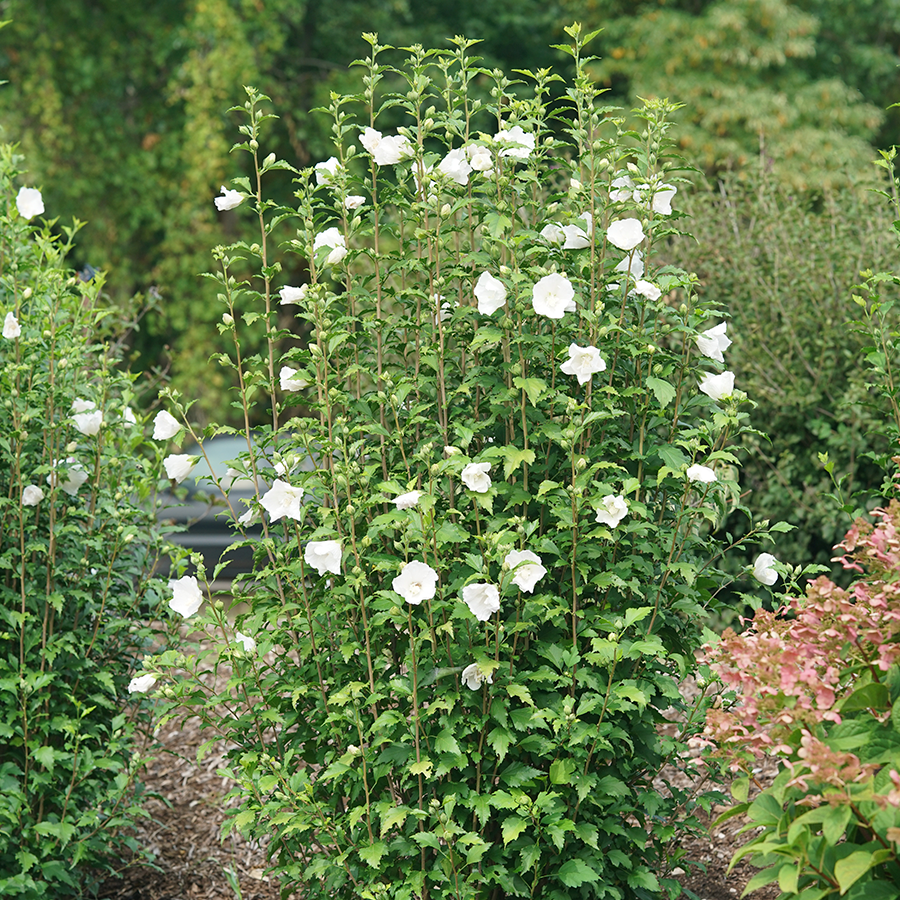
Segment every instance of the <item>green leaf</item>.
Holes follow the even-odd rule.
[[[778,872],[778,883],[781,891],[787,893],[797,893],[800,870],[799,864],[786,864],[781,867]]]
[[[568,784],[577,767],[575,760],[569,758],[555,760],[550,767],[550,780],[552,784]]]
[[[513,379],[513,384],[519,389],[524,390],[531,404],[536,407],[540,398],[547,389],[547,384],[543,379],[537,378],[525,378],[518,376]]]
[[[392,806],[381,817],[380,836],[384,836],[387,831],[396,826],[402,825],[410,813],[410,809],[405,806]]]
[[[731,786],[731,793],[735,800],[741,803],[747,801],[749,794],[750,779],[748,775],[734,780]]]
[[[520,449],[513,447],[504,447],[502,450],[504,458],[504,478],[508,479],[514,471],[516,471],[523,462],[529,465],[535,462],[535,452],[531,449]]]
[[[455,755],[460,755],[461,751],[457,742],[452,733],[449,729],[445,728],[436,736],[434,747],[436,752],[441,753],[449,753]]]
[[[373,868],[378,868],[381,859],[387,849],[387,844],[382,841],[377,841],[369,845],[359,847],[359,855],[367,864]]]
[[[593,883],[599,879],[599,875],[582,860],[578,858],[573,858],[566,861],[560,868],[558,872],[559,879],[568,887],[578,887],[585,883]]]
[[[834,869],[835,878],[838,882],[840,893],[843,894],[871,868],[878,863],[878,858],[872,851],[859,850],[836,862]]]
[[[527,828],[528,824],[525,820],[517,816],[509,816],[504,821],[502,825],[502,834],[504,845],[505,846],[515,839]]]
[[[657,453],[665,465],[676,471],[690,462],[687,456],[678,448],[672,445],[666,444],[655,449]]]
[[[870,708],[876,710],[885,709],[889,703],[889,695],[888,688],[881,682],[872,682],[855,690],[840,703],[839,709],[841,713]]]
[[[34,758],[45,768],[52,773],[54,766],[56,754],[55,750],[51,747],[47,746],[40,746],[33,753]]]
[[[676,389],[669,383],[653,376],[648,376],[646,380],[647,385],[654,393],[659,404],[664,408],[676,397]]]
[[[436,537],[438,544],[453,543],[466,543],[469,539],[469,533],[459,525],[448,520],[444,520],[438,528],[436,533]]]
[[[430,775],[433,769],[433,764],[429,758],[422,758],[420,761],[411,765],[409,770],[411,774],[416,775],[422,774],[426,777]]]
[[[487,738],[488,743],[495,752],[501,763],[507,754],[509,746],[512,741],[512,735],[505,728],[497,727],[491,731]]]

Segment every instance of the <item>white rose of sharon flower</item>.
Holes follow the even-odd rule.
[[[678,188],[670,184],[661,184],[654,188],[647,184],[641,184],[634,192],[634,201],[645,207],[648,205],[645,199],[645,195],[652,190],[652,199],[649,205],[653,212],[662,215],[670,215],[672,211],[671,205]]]
[[[761,553],[754,562],[753,575],[759,582],[768,586],[775,584],[779,577],[777,571],[772,567],[777,561],[773,554],[766,553]]]
[[[532,292],[532,304],[536,313],[553,319],[560,319],[568,312],[575,312],[577,308],[574,302],[574,289],[565,275],[555,273],[543,277],[534,286]]]
[[[492,674],[484,675],[481,671],[476,663],[473,663],[463,669],[461,676],[463,682],[469,689],[474,691],[479,689],[484,683],[493,684]]]
[[[596,521],[611,528],[615,528],[628,513],[628,507],[626,502],[621,495],[607,495],[602,499],[601,504],[596,510]]]
[[[58,486],[70,496],[75,496],[80,488],[88,479],[88,475],[83,466],[71,457],[67,459],[65,464],[66,468],[65,480],[60,479],[58,472],[54,471],[47,475],[47,483],[53,487]]]
[[[500,608],[500,599],[498,587],[488,583],[476,583],[467,585],[463,589],[463,599],[471,612],[480,622],[488,621],[494,613],[498,612]]]
[[[175,436],[181,429],[180,423],[168,412],[164,410],[158,412],[154,419],[154,430],[152,436],[152,440],[168,440]]]
[[[588,233],[593,230],[593,218],[589,212],[585,212],[578,218],[586,224],[584,228],[574,224],[567,226],[562,229],[565,239],[562,249],[583,249],[590,246],[590,239]]]
[[[478,312],[484,315],[491,315],[506,304],[507,290],[503,282],[485,270],[479,277],[474,288],[474,295],[478,301]]]
[[[155,684],[157,680],[153,674],[149,673],[133,677],[130,681],[127,688],[129,693],[144,693],[150,690]]]
[[[332,156],[327,160],[316,164],[314,168],[317,185],[326,185],[331,183],[342,167],[338,159]]]
[[[726,397],[731,395],[734,391],[734,373],[730,371],[726,371],[718,374],[707,373],[703,378],[699,384],[699,390],[707,395],[715,401],[719,401]]]
[[[499,153],[500,157],[512,157],[522,159],[528,159],[535,146],[535,135],[525,132],[518,124],[509,129],[503,127],[494,136],[494,141],[501,141],[509,145]]]
[[[392,136],[384,137],[382,133],[370,127],[366,127],[360,138],[360,143],[366,151],[371,154],[375,163],[381,166],[397,164],[405,158],[415,155],[413,149],[408,139],[404,136]]]
[[[638,279],[635,285],[634,292],[653,302],[659,299],[662,294],[661,289],[651,282],[642,279]]]
[[[523,592],[532,593],[536,585],[547,573],[539,556],[530,550],[512,550],[504,557],[504,562],[513,572],[512,582]]]
[[[625,202],[631,199],[634,186],[632,180],[629,176],[625,175],[614,179],[611,183],[611,189],[609,193],[609,197],[612,202]]]
[[[251,636],[245,635],[238,631],[236,631],[234,641],[242,644],[243,650],[247,653],[253,653],[256,649],[257,645],[255,639]]]
[[[2,336],[7,339],[12,340],[21,336],[21,328],[14,313],[10,311],[6,313],[3,326]]]
[[[233,209],[242,203],[245,198],[241,192],[234,190],[229,190],[223,185],[221,188],[222,197],[216,197],[214,201],[217,209],[220,211],[225,211]]]
[[[468,184],[469,176],[473,169],[466,157],[466,153],[463,147],[449,151],[448,153],[437,166],[438,170],[459,185],[464,186]]]
[[[687,477],[691,482],[712,483],[717,481],[717,476],[712,468],[698,464],[694,464],[689,467],[686,472]]]
[[[634,250],[616,265],[615,270],[621,272],[626,273],[636,280],[641,279],[644,273],[644,267],[643,256],[640,250]]]
[[[696,342],[701,353],[705,356],[720,362],[724,362],[723,352],[728,349],[732,342],[726,335],[727,323],[723,322],[711,328],[696,336]]]
[[[463,470],[461,474],[461,478],[466,487],[477,493],[484,493],[488,492],[491,486],[491,480],[488,474],[491,468],[491,463],[469,463]]]
[[[348,210],[354,210],[363,206],[366,200],[365,196],[359,195],[348,195],[344,201],[344,207]]]
[[[35,216],[43,214],[45,209],[40,190],[35,188],[21,187],[16,198],[16,205],[18,213],[25,219],[30,219]]]
[[[490,149],[483,145],[471,143],[465,147],[469,162],[473,170],[486,174],[490,173],[493,167],[493,158]]]
[[[557,223],[549,223],[540,231],[540,236],[549,243],[555,245],[562,245],[566,239],[566,235],[561,225]]]
[[[76,414],[87,412],[96,408],[96,403],[93,401],[78,398],[73,401],[71,408],[72,412]]]
[[[305,284],[299,287],[286,286],[279,290],[280,301],[280,305],[286,305],[300,303],[305,299],[309,288],[309,284]]]
[[[641,222],[635,218],[626,218],[612,222],[607,229],[607,239],[615,246],[624,251],[629,252],[636,248],[645,238]]]
[[[403,566],[400,574],[392,580],[392,589],[411,605],[420,605],[424,600],[433,598],[435,596],[438,577],[438,573],[426,563],[418,561],[413,561]]]
[[[285,516],[294,520],[300,521],[301,515],[301,504],[304,493],[303,487],[295,487],[280,479],[276,479],[273,485],[263,496],[260,501],[261,505],[269,513],[270,521],[274,522]]]
[[[27,486],[23,489],[21,502],[23,506],[33,507],[39,504],[42,500],[44,496],[43,490],[37,486],[32,484]]]
[[[339,541],[335,540],[313,541],[308,543],[305,549],[304,558],[307,563],[318,571],[320,577],[327,572],[337,575],[341,574],[341,564],[342,550]]]
[[[174,596],[169,600],[168,605],[172,610],[185,618],[189,618],[199,610],[203,602],[203,597],[196,576],[184,576],[176,580],[169,580],[168,585]]]
[[[92,411],[79,413],[73,416],[72,420],[75,427],[80,433],[86,436],[94,436],[98,434],[103,420],[103,415],[101,410],[94,410]]]
[[[392,500],[398,510],[403,510],[415,507],[418,503],[419,499],[423,496],[423,492],[418,490],[414,490],[398,496]]]
[[[314,251],[318,250],[323,247],[327,247],[331,251],[325,261],[329,265],[333,265],[339,263],[348,253],[345,240],[343,235],[337,227],[331,227],[316,235],[313,246]]]
[[[309,384],[308,379],[301,377],[297,377],[300,370],[287,366],[283,366],[280,371],[280,386],[282,391],[289,392],[298,391],[306,388]]]
[[[576,376],[580,385],[591,380],[593,374],[603,372],[606,368],[606,363],[601,357],[598,349],[594,346],[580,347],[573,342],[569,347],[569,359],[561,365],[561,370],[564,374]]]
[[[198,458],[187,454],[171,454],[162,461],[168,478],[179,484],[185,480],[197,464]]]

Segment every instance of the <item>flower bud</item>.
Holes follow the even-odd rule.
[[[222,317],[223,324],[229,327],[233,326],[234,322],[233,316],[229,313],[225,313]]]
[[[462,451],[454,446],[445,446],[444,451],[445,455],[449,458],[454,456],[461,455]]]
[[[270,166],[276,162],[276,154],[273,152],[266,157],[264,161],[264,166]]]
[[[584,471],[587,466],[587,461],[585,457],[580,457],[576,462],[576,471]]]
[[[76,441],[72,441],[67,444],[66,449],[67,454],[71,454],[75,452],[78,446]]]
[[[504,275],[510,275],[512,271],[509,266],[505,265],[500,265],[500,273]]]
[[[32,294],[32,289],[31,287],[27,287],[23,292],[23,299],[27,300],[31,298]]]
[[[441,216],[445,217],[450,215],[451,211],[451,207],[449,203],[445,203],[441,208],[440,212]]]
[[[252,139],[249,143],[250,148],[254,151],[258,149],[259,146],[258,141],[254,140],[256,139]]]

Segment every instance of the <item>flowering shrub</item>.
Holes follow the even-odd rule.
[[[84,868],[102,866],[116,840],[115,831],[136,815],[134,733],[141,706],[129,695],[153,686],[147,676],[131,679],[151,632],[140,623],[153,617],[157,600],[145,587],[155,560],[149,535],[152,519],[139,498],[156,479],[144,473],[135,452],[143,437],[130,406],[131,379],[114,371],[115,358],[101,342],[109,312],[99,306],[99,283],[80,283],[63,265],[72,240],[55,240],[46,226],[33,220],[45,211],[39,190],[27,186],[14,193],[20,159],[7,144],[0,147],[0,310],[4,323],[0,346],[0,667],[0,896],[24,898],[82,896]]]
[[[730,441],[743,429],[742,395],[722,368],[722,316],[698,304],[689,274],[653,266],[655,245],[675,228],[677,163],[668,152],[668,102],[649,103],[641,112],[643,134],[626,134],[583,72],[583,34],[569,28],[578,77],[559,105],[548,106],[549,72],[525,73],[532,86],[520,97],[503,73],[481,71],[461,37],[450,52],[418,49],[397,69],[373,35],[365,68],[362,121],[350,116],[356,97],[332,97],[334,156],[323,165],[296,172],[298,208],[277,208],[262,195],[263,176],[290,165],[261,150],[264,98],[249,90],[242,130],[255,176],[236,185],[259,214],[259,238],[217,249],[223,330],[234,335],[234,366],[248,425],[248,453],[231,465],[258,485],[258,500],[228,511],[240,538],[247,522],[262,521],[254,574],[233,585],[234,613],[217,597],[191,622],[217,636],[219,650],[194,657],[169,652],[145,663],[175,715],[185,709],[232,742],[230,773],[240,805],[226,826],[269,841],[273,870],[306,897],[657,897],[681,891],[668,873],[678,830],[695,824],[686,792],[655,788],[652,778],[686,746],[657,731],[666,714],[681,708],[679,680],[693,668],[704,615],[723,579],[714,564],[726,550],[710,530],[739,499]],[[275,237],[288,224],[283,253],[309,261],[309,285],[285,285]],[[308,346],[284,348],[283,305],[312,333]],[[211,695],[203,677],[221,656],[234,667],[227,692]],[[258,356],[244,347],[243,330],[262,318],[270,340]],[[240,283],[232,274],[237,259],[257,262],[258,278]],[[390,73],[405,89],[381,100],[378,85]],[[568,122],[568,142],[549,136],[551,115]],[[169,412],[190,426],[182,399],[172,392]],[[718,358],[696,352],[708,330]],[[170,595],[183,614],[183,584],[172,581]],[[703,373],[716,379],[707,396],[697,388]],[[250,412],[270,425],[249,433]]]

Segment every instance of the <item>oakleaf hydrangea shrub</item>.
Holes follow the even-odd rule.
[[[137,815],[135,729],[141,717],[138,691],[150,685],[129,683],[153,633],[147,626],[161,598],[146,591],[156,559],[148,492],[157,483],[154,467],[143,468],[138,450],[144,436],[130,407],[133,380],[115,369],[116,361],[97,336],[109,332],[98,281],[82,283],[64,266],[75,229],[56,239],[42,217],[44,206],[39,190],[29,185],[16,190],[21,159],[8,144],[0,147],[0,386],[0,802],[0,896],[24,898],[82,896],[88,872],[101,870],[117,842],[116,831]]]
[[[169,582],[173,606],[216,640],[202,655],[164,654],[145,662],[147,673],[166,678],[167,715],[200,714],[213,733],[233,741],[230,770],[239,804],[226,826],[268,842],[274,874],[309,898],[675,897],[681,889],[669,875],[681,829],[695,827],[694,797],[653,782],[665,763],[680,764],[687,735],[665,736],[660,723],[683,708],[678,682],[694,669],[704,618],[725,581],[717,566],[729,546],[713,529],[739,501],[737,461],[729,449],[745,425],[745,398],[724,363],[729,341],[721,312],[700,306],[688,273],[654,267],[654,251],[678,223],[679,164],[669,153],[667,101],[650,102],[639,112],[644,130],[630,134],[583,73],[585,37],[573,26],[576,83],[565,87],[548,71],[522,73],[522,83],[482,69],[461,37],[449,51],[412,48],[401,63],[370,34],[360,96],[332,96],[334,156],[296,174],[297,208],[276,208],[262,192],[269,171],[292,168],[264,151],[265,99],[249,89],[239,149],[248,153],[254,170],[216,201],[252,208],[259,236],[216,250],[223,328],[235,337],[232,357],[246,417],[248,449],[219,483],[240,539],[255,546],[256,571],[233,585],[231,615],[197,572]],[[228,497],[232,477],[256,480],[258,495],[244,508]],[[227,691],[212,693],[207,675],[224,659],[233,667]],[[262,318],[270,340],[259,354],[241,335]],[[169,415],[189,427],[184,400],[168,394]],[[300,260],[309,263],[309,283],[286,280]],[[280,349],[305,328],[312,333],[308,346]],[[380,81],[402,78],[404,89],[382,96]],[[235,277],[250,259],[259,270],[252,280]],[[258,542],[244,536],[253,522],[263,529]]]

